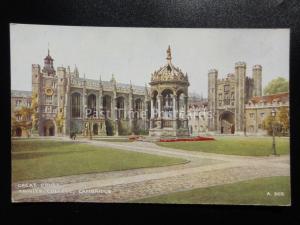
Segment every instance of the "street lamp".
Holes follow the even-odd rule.
[[[271,112],[271,115],[273,119],[272,122],[272,131],[273,139],[272,146],[273,154],[274,156],[278,155],[276,153],[275,138],[275,131],[274,120],[275,122],[276,112],[274,108],[273,108]]]

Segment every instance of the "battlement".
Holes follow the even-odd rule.
[[[66,68],[64,67],[57,67],[57,71],[61,71],[65,72],[66,70]]]
[[[253,68],[253,70],[262,70],[262,66],[260,65],[254,65]]]
[[[236,62],[235,65],[236,69],[238,67],[244,67],[245,68],[246,67],[246,63],[244,62],[239,61],[241,62]]]
[[[208,74],[210,74],[215,73],[213,74],[218,73],[218,70],[214,69],[210,69],[208,72]]]
[[[32,64],[32,68],[35,68],[40,69],[40,65],[38,64]]]

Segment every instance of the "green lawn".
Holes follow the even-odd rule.
[[[272,137],[240,137],[235,136],[231,137],[218,137],[213,141],[186,142],[171,142],[167,143],[161,142],[156,142],[160,146],[167,147],[186,150],[193,151],[197,151],[214,153],[234,155],[249,156],[266,156],[272,154]],[[276,148],[278,154],[289,154],[289,138],[276,137]]]
[[[139,168],[164,166],[184,163],[187,161],[181,159],[170,157],[159,156],[148,154],[108,148],[100,147],[77,143],[46,140],[48,141],[34,140],[12,140],[12,178],[13,182],[24,180],[45,178],[79,174],[132,169]]]
[[[184,191],[137,200],[133,201],[136,203],[153,203],[188,204],[239,204],[246,205],[244,204],[284,205],[290,205],[290,177],[284,176],[280,177],[276,177],[262,178],[230,184],[223,185],[206,188],[201,188],[188,191]],[[285,196],[281,196],[283,192]]]

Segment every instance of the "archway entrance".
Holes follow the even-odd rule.
[[[235,132],[235,126],[234,121],[235,121],[233,112],[228,111],[224,111],[220,116],[220,130],[221,134],[234,134]]]
[[[93,133],[94,135],[98,135],[98,124],[96,123],[94,124],[93,125]]]
[[[18,137],[22,136],[22,129],[19,127],[17,127],[16,130],[16,136]]]
[[[55,128],[54,124],[52,120],[47,120],[44,122],[43,131],[43,135],[46,136],[54,136],[55,134]]]

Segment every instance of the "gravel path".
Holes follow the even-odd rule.
[[[77,141],[84,143],[99,146],[103,146],[132,151],[182,158],[190,162],[183,164],[163,167],[138,169],[69,176],[13,183],[12,186],[12,198],[14,202],[90,202],[127,202],[132,200],[174,192],[231,183],[257,178],[273,176],[290,176],[289,155],[277,157],[258,157],[236,156],[197,152],[166,148],[158,146],[153,143],[141,142],[135,142],[131,143],[123,142],[87,141]]]

